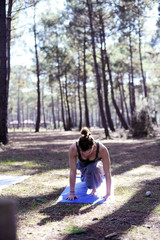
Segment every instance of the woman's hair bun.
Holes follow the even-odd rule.
[[[81,130],[81,136],[79,138],[79,146],[82,151],[88,151],[86,150],[91,149],[94,143],[94,139],[92,135],[91,134],[90,130],[86,127],[83,127]]]
[[[91,134],[88,128],[87,127],[83,127],[81,131],[81,135],[84,135],[86,137],[90,135],[91,135]]]

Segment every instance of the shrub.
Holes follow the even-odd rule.
[[[135,115],[132,121],[132,127],[131,132],[133,137],[146,137],[152,134],[153,132],[153,128],[151,118],[148,110],[145,108],[146,109],[141,109],[139,113],[135,114]]]

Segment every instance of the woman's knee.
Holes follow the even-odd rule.
[[[87,166],[87,171],[88,173],[97,171],[97,164],[96,163],[92,163]]]

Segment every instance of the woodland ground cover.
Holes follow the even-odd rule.
[[[60,194],[68,183],[69,172],[68,161],[68,148],[79,136],[79,132],[74,130],[65,132],[59,130],[51,131],[41,131],[40,133],[28,132],[9,132],[9,139],[10,141],[8,145],[0,147],[0,174],[11,175],[30,175],[31,177],[23,182],[4,189],[0,192],[1,197],[12,197],[17,203],[17,230],[18,240],[39,240],[44,239],[49,240],[53,239],[57,240],[61,239],[65,240],[72,239],[104,239],[107,234],[117,233],[109,239],[148,239],[160,239],[160,234],[159,230],[160,226],[160,178],[159,174],[160,170],[160,134],[153,138],[143,139],[127,139],[117,132],[112,134],[112,139],[108,140],[104,139],[104,133],[103,129],[94,128],[92,132],[96,140],[100,140],[103,144],[109,148],[111,159],[111,164],[112,174],[114,181],[114,190],[115,198],[114,202],[99,205],[85,204],[69,204],[56,202]],[[151,191],[151,196],[146,198],[145,194],[147,190]],[[77,231],[80,234],[72,234]]]

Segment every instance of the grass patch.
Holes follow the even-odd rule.
[[[86,230],[82,228],[75,226],[73,226],[69,228],[64,230],[64,233],[70,235],[77,234],[81,234],[86,232]]]

